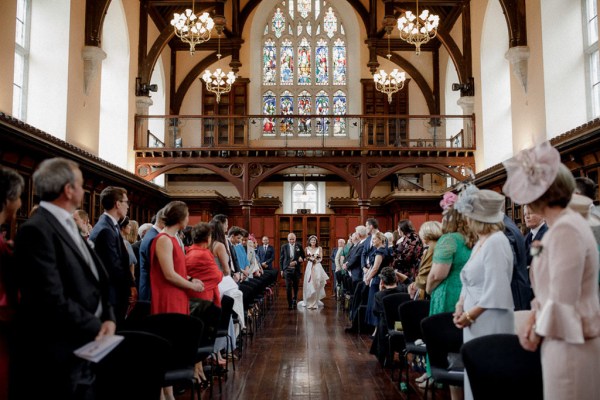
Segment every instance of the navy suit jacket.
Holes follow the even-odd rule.
[[[95,251],[87,245],[99,277],[95,277],[76,243],[55,217],[41,206],[36,213],[20,227],[15,240],[15,253],[17,269],[17,280],[21,296],[15,323],[16,334],[14,363],[15,373],[14,392],[37,398],[39,394],[49,398],[73,398],[72,390],[73,374],[81,369],[83,361],[73,355],[73,350],[94,339],[100,329],[102,322],[108,320],[116,321],[108,295],[108,275]],[[102,303],[102,313],[99,319],[95,315],[100,300]],[[30,379],[35,376],[35,383]]]
[[[547,224],[544,222],[538,231],[535,237],[532,236],[532,232],[530,230],[527,234],[524,240],[525,240],[527,260],[527,266],[531,266],[532,261],[533,257],[530,252],[531,247],[531,243],[536,240],[541,240],[545,234],[547,232],[548,228]]]
[[[375,252],[376,250],[375,246],[371,246],[371,241],[372,235],[369,235],[363,243],[364,244],[362,252],[361,265],[362,268],[366,268],[368,264],[373,265],[375,256]]]
[[[367,239],[361,243],[354,245],[350,250],[346,259],[347,267],[348,271],[350,271],[352,278],[354,282],[362,280],[363,276],[362,263],[363,256],[362,258],[364,246],[367,242]]]
[[[140,255],[139,259],[140,271],[139,283],[138,300],[141,301],[151,301],[150,269],[150,251],[152,243],[155,237],[160,233],[153,227],[149,229],[144,237],[140,246]]]
[[[116,229],[111,218],[108,215],[104,214],[100,216],[98,223],[93,228],[89,238],[94,244],[95,251],[99,256],[108,272],[110,281],[112,285],[111,301],[115,304],[119,304],[126,300],[129,295],[129,289],[133,284],[133,279],[129,267],[129,257],[123,242],[123,238]]]
[[[505,234],[509,241],[513,254],[513,271],[511,283],[511,290],[515,307],[515,311],[530,309],[530,303],[533,297],[527,266],[527,252],[524,239],[519,229],[515,224],[508,216],[504,216]]]
[[[297,243],[294,246],[294,256],[292,257],[290,253],[290,247],[288,243],[282,245],[280,251],[280,267],[282,271],[286,271],[290,268],[289,264],[293,261],[297,262],[296,266],[291,268],[294,268],[294,273],[299,276],[301,273],[301,265],[298,261],[299,258],[305,259],[305,254],[301,244]]]
[[[268,245],[267,249],[265,252],[264,245],[260,245],[257,249],[257,254],[261,264],[266,263],[267,264],[267,268],[272,268],[275,255],[274,251],[274,247],[270,245]]]

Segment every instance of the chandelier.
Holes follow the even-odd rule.
[[[207,90],[215,94],[217,103],[219,103],[221,95],[227,93],[231,90],[232,86],[236,79],[235,73],[231,71],[226,74],[219,67],[213,72],[207,69],[206,69],[202,77],[202,79],[205,83]],[[223,27],[223,25],[219,25],[217,28],[218,32],[218,46],[217,57],[219,61],[222,56],[220,52],[220,39]]]
[[[185,12],[180,14],[174,12],[174,17],[170,22],[174,29],[175,35],[181,39],[184,43],[188,43],[190,46],[190,54],[193,56],[195,52],[195,46],[209,40],[211,36],[211,32],[214,26],[214,22],[207,11],[198,16],[195,13],[195,2],[193,0],[192,9],[186,9]]]
[[[419,16],[419,9],[418,0],[416,2],[416,14],[414,14],[410,11],[405,11],[398,20],[398,28],[400,31],[400,38],[410,44],[414,44],[416,47],[416,55],[420,55],[420,46],[428,42],[436,36],[439,23],[439,15],[429,14],[429,10],[423,10]]]
[[[381,92],[387,94],[390,105],[392,101],[392,95],[403,88],[406,78],[405,73],[395,69],[389,74],[382,69],[373,76],[376,90]],[[388,53],[386,57],[391,60],[390,42],[391,26],[385,26],[388,40]]]

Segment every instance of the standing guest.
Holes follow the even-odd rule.
[[[395,256],[394,268],[404,274],[414,277],[419,266],[423,250],[423,245],[410,220],[404,219],[399,221],[398,226],[398,232],[401,239],[400,244],[396,247]]]
[[[318,244],[318,238],[313,235],[308,238],[309,245],[306,247],[305,252],[307,262],[303,286],[303,301],[299,303],[299,305],[308,309],[316,309],[324,304],[320,300],[325,297],[325,289],[326,282],[329,278],[323,268],[321,263],[322,257],[322,248]]]
[[[541,345],[541,357],[544,392],[544,399],[600,399],[600,381],[597,376],[600,369],[600,306],[598,292],[599,258],[597,244],[587,221],[580,215],[567,207],[575,188],[575,181],[568,168],[560,162],[560,154],[547,141],[530,149],[523,150],[504,164],[507,171],[507,180],[502,191],[516,203],[527,204],[531,211],[541,215],[550,227],[539,244],[531,266],[531,279],[535,296],[529,318],[519,333],[520,344],[527,350],[534,351]]]
[[[210,224],[202,222],[194,226],[191,231],[193,243],[185,256],[187,272],[191,278],[195,278],[203,282],[205,289],[201,292],[196,292],[192,294],[193,298],[203,299],[213,302],[216,306],[221,307],[221,296],[218,287],[223,278],[223,273],[216,264],[215,259],[210,250],[210,246],[212,242],[212,233]]]
[[[530,229],[525,238],[526,249],[527,259],[527,266],[530,268],[533,257],[531,254],[532,243],[536,241],[541,241],[548,229],[548,226],[541,215],[538,214],[531,211],[531,208],[526,205],[523,206],[523,211],[526,228]]]
[[[135,279],[135,266],[138,262],[132,247],[132,244],[135,239],[137,235],[134,231],[137,231],[137,222],[128,219],[130,218],[126,217],[119,222],[124,244],[126,248],[129,258],[130,267],[130,271],[132,275],[132,279]]]
[[[379,275],[382,269],[386,267],[391,263],[392,259],[387,249],[386,239],[383,233],[378,231],[372,235],[371,241],[372,245],[375,249],[373,264],[365,275],[365,283],[369,290],[365,321],[368,324],[377,328],[379,321],[379,316],[373,313],[373,309],[375,302],[375,294],[379,291],[380,279]]]
[[[587,177],[576,177],[575,180],[576,188],[574,192],[576,194],[582,195],[592,200],[592,201],[596,201],[596,194],[598,185],[591,179]],[[600,209],[592,204],[589,217],[590,220],[595,223],[600,223]]]
[[[335,255],[334,260],[332,264],[332,268],[334,280],[334,292],[337,297],[337,293],[338,295],[337,287],[342,285],[341,280],[338,280],[337,273],[342,271],[342,266],[344,262],[346,255],[344,253],[345,245],[346,243],[344,239],[340,238],[337,242],[337,248],[333,250]]]
[[[4,236],[0,234],[0,400],[8,399],[8,388],[9,376],[8,372],[10,351],[13,347],[13,321],[18,299],[17,286],[15,279],[15,266],[12,246],[5,240]],[[0,225],[11,222],[16,218],[16,214],[21,205],[21,195],[24,185],[24,179],[14,170],[0,167]]]
[[[148,223],[143,223],[137,230],[136,236],[136,240],[131,244],[132,249],[137,262],[135,266],[134,275],[136,284],[136,288],[138,292],[138,298],[139,296],[139,292],[140,270],[140,262],[141,264],[140,255],[140,250],[142,241],[146,233],[152,228],[152,224]]]
[[[124,321],[130,302],[130,298],[135,296],[132,289],[136,288],[130,268],[130,258],[121,235],[118,221],[126,217],[129,206],[127,192],[124,188],[109,186],[100,193],[100,201],[104,210],[97,223],[92,230],[89,238],[94,244],[94,248],[108,272],[111,284],[109,301],[114,305],[117,323]]]
[[[257,248],[257,252],[259,260],[263,269],[270,269],[274,268],[272,264],[275,256],[275,252],[273,246],[269,244],[269,238],[266,236],[262,236],[262,245]]]
[[[378,227],[378,223],[377,219],[373,218],[369,218],[365,223],[366,230],[367,236],[362,250],[361,263],[361,267],[364,275],[368,269],[372,266],[374,261],[376,248],[373,246],[372,241],[373,235],[379,232]]]
[[[425,290],[428,276],[432,266],[433,256],[438,239],[442,236],[442,226],[440,222],[436,221],[427,221],[421,225],[419,232],[419,236],[424,244],[424,248],[417,274],[413,283],[411,283],[408,290],[411,298],[420,299],[424,299],[426,292]]]
[[[188,279],[185,256],[177,238],[178,231],[187,226],[189,215],[187,205],[180,201],[173,201],[166,205],[163,211],[162,221],[165,226],[162,232],[158,234],[152,244],[150,252],[150,281],[152,293],[151,304],[151,314],[171,313],[190,314],[189,297],[194,292],[202,292],[204,288],[203,282],[196,278]],[[174,400],[173,387],[164,387],[163,392],[165,400]]]
[[[303,263],[305,256],[304,252],[301,246],[296,243],[296,235],[290,232],[287,237],[288,243],[282,245],[280,252],[280,264],[282,277],[285,277],[287,298],[288,304],[288,309],[291,310],[296,307],[299,287],[299,280],[301,273],[301,264]]]
[[[511,288],[511,281],[513,269],[513,253],[508,239],[504,234],[503,214],[504,196],[491,190],[478,190],[475,186],[471,185],[462,191],[454,208],[468,218],[469,227],[478,237],[470,257],[461,272],[462,291],[453,316],[453,322],[458,328],[463,329],[463,341],[467,342],[475,338],[492,334],[514,334],[514,306]],[[473,399],[468,375],[465,371],[464,392],[466,400]]]
[[[144,237],[140,246],[140,258],[139,256],[140,271],[138,301],[151,302],[150,266],[150,250],[153,242],[157,235],[164,229],[163,216],[163,209],[160,209],[155,216],[155,221],[151,229],[149,229]]]
[[[94,397],[93,383],[95,378],[89,362],[74,356],[73,351],[82,345],[114,334],[116,328],[113,308],[109,300],[109,278],[100,259],[81,236],[72,216],[73,212],[80,206],[84,195],[82,174],[77,164],[62,158],[44,160],[33,175],[35,191],[42,201],[36,214],[22,225],[15,240],[15,253],[20,294],[20,303],[17,311],[14,374],[14,384],[11,388],[12,398],[86,399]]]
[[[88,239],[92,229],[93,229],[89,222],[89,216],[87,212],[83,210],[79,209],[73,213],[73,217],[79,229],[80,233],[86,240]]]
[[[505,228],[504,233],[509,241],[513,255],[513,271],[511,283],[511,288],[516,311],[526,310],[530,309],[530,303],[533,296],[527,266],[527,251],[525,241],[521,231],[512,220],[505,214],[503,221]]]

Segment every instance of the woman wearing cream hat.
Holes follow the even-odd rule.
[[[505,196],[490,190],[480,190],[471,185],[461,192],[454,208],[467,218],[469,227],[478,237],[470,257],[461,272],[462,291],[454,313],[454,322],[457,327],[463,329],[463,341],[467,342],[477,337],[493,334],[514,333],[514,306],[511,288],[511,281],[513,269],[513,254],[508,238],[504,235],[503,210]],[[464,391],[466,399],[473,399],[467,373],[465,374]]]
[[[513,158],[505,162],[508,177],[502,191],[516,203],[525,205],[544,217],[550,228],[538,246],[531,265],[531,280],[535,296],[530,317],[519,335],[520,342],[526,350],[535,351],[541,343],[541,355],[544,391],[544,399],[600,399],[600,380],[597,375],[600,370],[600,308],[598,292],[599,256],[595,239],[587,221],[578,213],[567,207],[575,188],[575,181],[567,167],[560,162],[560,155],[547,141],[540,145],[522,151]]]

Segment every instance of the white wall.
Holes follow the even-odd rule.
[[[69,59],[71,2],[67,0],[32,0],[29,72],[27,103],[27,117],[26,122],[48,133],[61,139],[66,139],[67,113],[67,93],[69,86],[68,75]]]
[[[103,61],[102,69],[100,117],[99,138],[99,156],[104,159],[123,168],[127,168],[129,151],[128,144],[128,98],[130,89],[129,72],[130,52],[126,18],[121,0],[112,0],[106,15],[103,29],[102,46],[108,57]]]
[[[496,1],[490,1],[485,14],[481,42],[481,94],[483,115],[481,127],[483,131],[483,143],[477,143],[478,151],[482,148],[484,157],[483,169],[490,167],[512,156],[512,129],[510,73],[509,63],[505,58],[505,54],[508,49],[508,32],[506,28],[506,24],[500,4]]]

